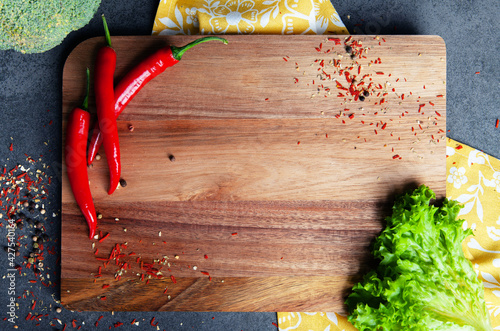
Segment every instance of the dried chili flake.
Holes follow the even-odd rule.
[[[495,128],[499,128],[499,125],[500,119],[496,119],[496,121]]]
[[[110,232],[106,233],[106,235],[100,239],[99,240],[100,244],[101,243],[109,237],[109,233]]]
[[[115,329],[116,328],[121,326],[124,324],[121,322],[117,322],[115,323],[114,324]]]
[[[463,146],[462,145],[458,145],[458,146],[454,148],[457,150],[459,150],[463,148]]]
[[[172,281],[174,284],[177,283],[176,279],[172,274],[170,277]]]
[[[12,151],[13,151],[13,143],[10,143],[9,150]]]
[[[238,235],[238,233],[237,232],[234,232],[230,235],[236,236],[234,235]]]
[[[392,157],[393,159],[397,159],[401,157],[397,154]]]
[[[441,114],[437,111],[435,111],[435,112],[437,116],[441,116]]]
[[[336,45],[340,45],[341,43],[341,42],[340,38],[328,38],[329,41],[333,41],[335,44]]]
[[[160,323],[158,322],[155,323],[155,318],[154,316],[151,320],[150,324],[152,324],[150,325],[155,327]]]

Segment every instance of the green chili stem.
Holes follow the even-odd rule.
[[[102,17],[105,33],[105,35],[106,41],[109,47],[112,47],[111,43],[111,39],[110,34],[106,20],[104,15],[103,13]]]
[[[88,111],[88,103],[90,87],[90,71],[88,67],[86,70],[86,76],[87,82],[86,89],[86,93],[81,106],[81,109]]]
[[[218,37],[212,36],[208,36],[210,37],[206,37],[200,38],[189,43],[184,46],[181,47],[171,46],[172,53],[174,58],[178,61],[180,61],[182,57],[182,56],[186,51],[194,46],[207,41],[216,40],[222,41],[225,44],[229,43],[226,39]]]

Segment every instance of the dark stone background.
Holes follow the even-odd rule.
[[[66,323],[68,331],[73,329],[72,321],[83,330],[114,330],[114,323],[123,322],[119,330],[155,330],[149,323],[154,316],[160,330],[271,330],[277,328],[271,324],[277,322],[275,313],[197,313],[147,312],[114,313],[55,311],[57,304],[53,298],[59,295],[58,284],[59,266],[58,262],[60,230],[60,190],[62,69],[65,59],[77,44],[88,38],[102,35],[101,14],[105,13],[112,35],[150,35],[158,1],[104,0],[94,18],[87,26],[70,34],[60,46],[41,54],[25,55],[12,51],[0,51],[0,170],[10,170],[17,164],[43,171],[39,177],[46,190],[44,204],[47,213],[41,216],[37,210],[34,218],[41,221],[48,236],[45,247],[56,254],[45,253],[44,274],[50,274],[49,285],[28,282],[34,278],[33,271],[23,267],[21,274],[16,273],[16,324],[20,330],[38,329],[43,330],[62,329]],[[500,129],[495,129],[495,120],[500,117],[498,90],[499,84],[498,35],[500,7],[498,1],[466,1],[436,0],[384,1],[378,0],[366,1],[354,0],[348,1],[332,0],[350,32],[354,34],[405,34],[438,35],[444,38],[447,46],[447,136],[500,158]],[[6,320],[8,309],[8,267],[7,253],[0,255],[0,330],[12,329],[14,325]],[[21,244],[20,256],[15,259],[15,264],[22,264],[26,255],[33,250],[31,238],[35,230],[32,225],[15,231]],[[7,245],[6,220],[3,216],[0,237],[2,247]],[[39,316],[38,320],[25,320],[28,313]],[[140,322],[140,327],[129,324],[134,318]],[[10,203],[2,196],[3,208]],[[97,329],[94,323],[104,314]],[[34,299],[37,304],[32,311]],[[35,160],[28,161],[27,156]]]

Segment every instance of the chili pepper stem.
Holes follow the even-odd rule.
[[[81,109],[88,111],[88,103],[90,87],[90,72],[89,68],[86,68],[86,74],[87,82],[86,89],[86,93],[81,105]]]
[[[208,36],[210,37],[205,37],[197,39],[181,47],[171,46],[172,55],[176,60],[180,61],[182,57],[183,54],[188,50],[194,46],[204,42],[215,40],[217,40],[221,41],[225,44],[229,43],[226,39],[218,37],[212,36]]]
[[[102,18],[105,32],[105,36],[107,44],[110,47],[112,47],[111,42],[111,38],[109,30],[104,14],[103,13]]]

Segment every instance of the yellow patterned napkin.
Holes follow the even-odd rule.
[[[500,161],[481,151],[447,138],[447,183],[446,194],[448,198],[459,201],[464,207],[458,216],[465,220],[463,227],[473,228],[475,235],[466,239],[463,246],[466,257],[470,259],[485,287],[485,300],[491,316],[493,329],[500,329]]]
[[[349,34],[338,14],[329,0],[266,0],[262,1],[256,0],[161,0],[159,6],[154,23],[153,34],[165,34],[169,35],[182,34],[190,35],[203,34],[303,34]]]
[[[463,204],[464,208],[460,211],[459,218],[464,219],[463,228],[473,228],[475,236],[465,239],[463,246],[465,256],[470,259],[485,287],[485,300],[491,316],[493,329],[500,329],[500,161],[480,151],[448,138],[447,143],[447,179],[446,196]],[[278,313],[279,330],[309,331],[314,330],[346,331],[357,330],[347,321],[346,317],[333,313],[294,313]]]

